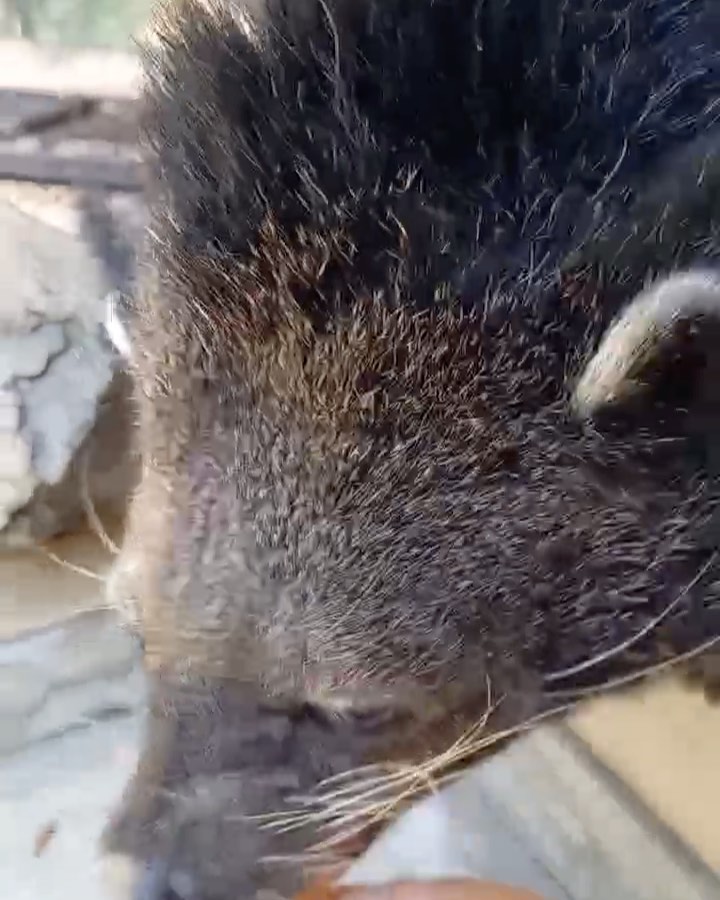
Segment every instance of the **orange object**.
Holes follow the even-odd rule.
[[[357,886],[345,886],[324,882],[319,882],[296,896],[295,900],[543,900],[537,894],[521,889],[468,878],[419,882],[405,881],[371,887]]]

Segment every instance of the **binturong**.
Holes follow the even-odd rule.
[[[144,111],[149,222],[135,299],[125,320],[136,386],[143,479],[134,498],[114,589],[138,601],[151,702],[141,759],[103,842],[111,861],[124,864],[135,900],[234,900],[292,896],[312,867],[351,856],[414,795],[526,728],[590,696],[708,652],[720,636],[720,561],[718,557],[720,277],[716,264],[720,218],[720,9],[714,0],[184,0],[158,9],[146,49]]]

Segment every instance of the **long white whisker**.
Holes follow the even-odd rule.
[[[572,702],[602,692],[608,691],[631,683],[649,675],[659,673],[698,656],[720,643],[720,636],[716,636],[701,644],[692,650],[669,659],[646,667],[635,672],[585,688],[557,690],[545,692],[546,697],[570,698]]]
[[[642,629],[619,644],[580,663],[551,673],[543,677],[543,682],[552,683],[573,675],[579,674],[605,662],[621,654],[634,646],[657,627],[680,603],[716,562],[718,554],[714,553],[694,577],[672,601],[655,617],[648,622]]]

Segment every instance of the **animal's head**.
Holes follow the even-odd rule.
[[[565,4],[506,3],[271,3],[252,21],[236,6],[187,2],[163,23],[148,96],[152,173],[151,268],[130,325],[145,466],[125,549],[140,603],[148,666],[155,684],[148,746],[111,844],[150,862],[144,888],[193,900],[241,896],[276,885],[265,857],[294,855],[308,834],[264,828],[256,816],[278,812],[306,826],[327,820],[287,809],[317,783],[350,767],[437,755],[495,706],[491,727],[504,728],[703,644],[720,631],[712,521],[719,494],[711,473],[716,386],[711,364],[720,293],[717,276],[705,270],[667,277],[697,249],[686,229],[645,289],[644,266],[565,266],[572,253],[608,222],[634,236],[632,198],[645,190],[638,171],[664,173],[679,144],[692,142],[708,120],[705,83],[644,112],[650,136],[629,125],[686,62],[687,30],[710,26],[702,1],[683,33],[642,4],[624,3],[627,26],[615,42],[616,3],[598,3],[592,14],[565,20]]]

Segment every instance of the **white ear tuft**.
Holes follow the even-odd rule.
[[[635,297],[608,330],[595,354],[585,366],[576,384],[571,401],[573,410],[578,417],[587,418],[602,407],[621,401],[638,388],[635,378],[644,366],[654,358],[679,321],[705,315],[720,318],[720,274],[709,270],[690,270],[673,274],[654,283]]]

